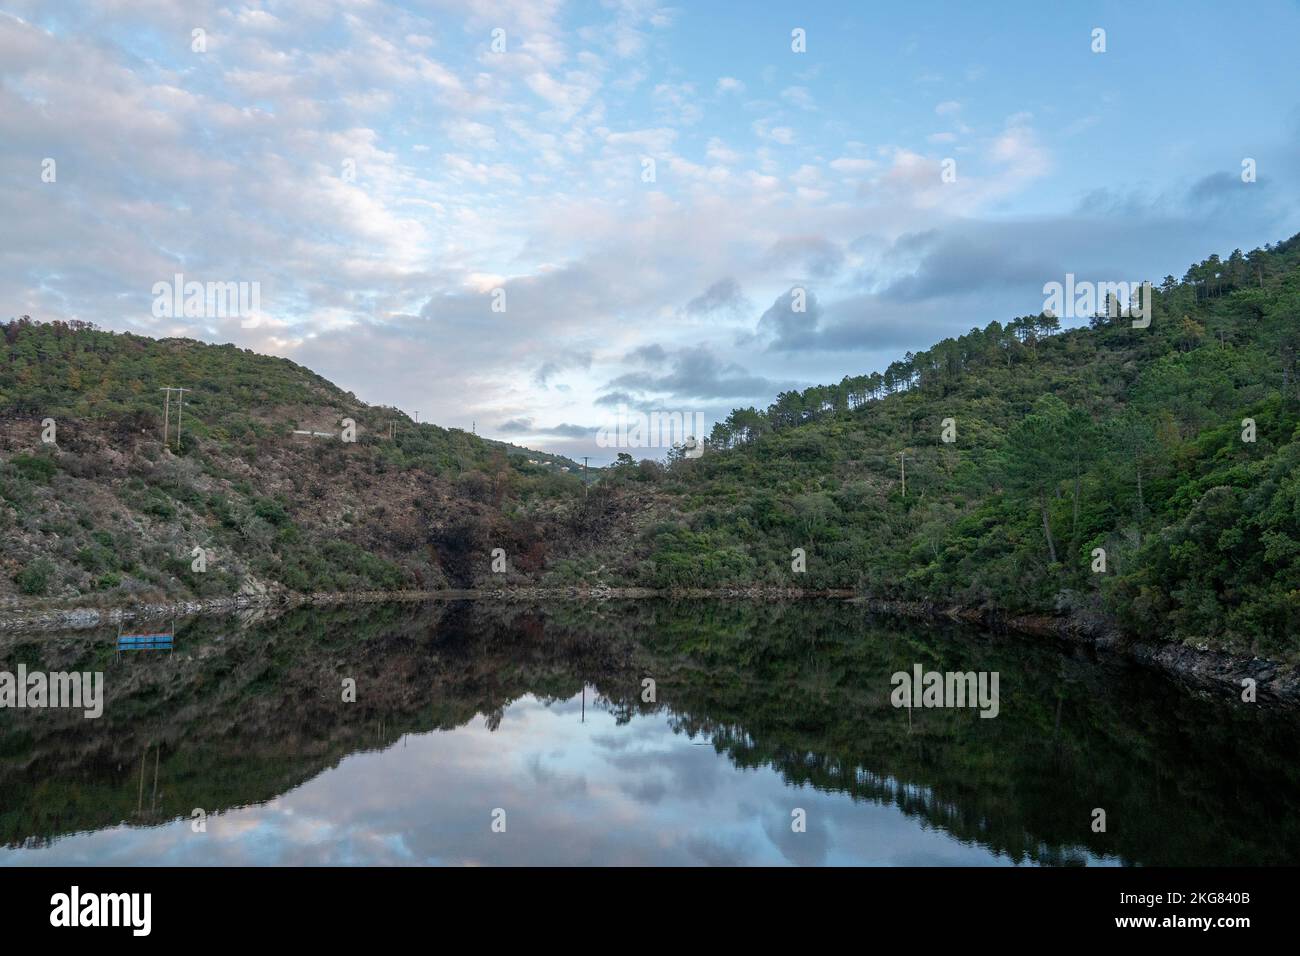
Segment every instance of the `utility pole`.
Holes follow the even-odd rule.
[[[177,442],[177,451],[181,451],[181,432],[183,412],[183,393],[188,389],[178,388],[178,419]]]
[[[180,447],[183,407],[183,393],[191,389],[176,387],[163,387],[159,389],[165,392],[164,444],[169,444],[170,418],[170,408],[173,392],[177,392],[178,414],[177,449],[179,451]]]
[[[165,414],[163,439],[165,445],[168,441],[169,429],[169,422],[170,400],[171,389],[165,387],[159,389],[164,391],[165,395]]]
[[[583,467],[584,469],[583,474],[584,496],[585,498],[587,494],[587,482],[588,462],[589,456],[583,456]]]
[[[902,489],[902,496],[906,497],[905,469],[906,450],[899,452],[900,462],[900,478]]]

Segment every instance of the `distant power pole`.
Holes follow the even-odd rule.
[[[588,462],[589,456],[583,456],[583,474],[584,498],[587,494],[587,484]]]
[[[180,451],[183,408],[183,393],[191,389],[176,387],[163,387],[159,389],[165,392],[164,445],[169,443],[170,406],[172,401],[172,392],[177,393],[178,417],[176,449]]]
[[[177,440],[177,451],[181,451],[181,435],[183,412],[183,393],[188,389],[178,388],[178,417]]]
[[[906,497],[905,469],[906,450],[899,453],[900,461],[900,477],[902,489],[902,496]]]

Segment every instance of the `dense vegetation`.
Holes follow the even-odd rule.
[[[1299,237],[1266,248],[1194,264],[1181,283],[1168,276],[1155,292],[1151,325],[1144,329],[1104,311],[1087,327],[1062,332],[1052,316],[1031,316],[978,329],[897,361],[883,372],[780,396],[767,410],[739,409],[713,430],[709,452],[697,459],[678,458],[658,485],[680,515],[649,530],[649,554],[636,573],[656,585],[773,583],[857,587],[875,596],[1023,613],[1066,613],[1118,619],[1128,631],[1293,660],[1300,656],[1300,387],[1295,366],[1300,337]],[[624,462],[611,480],[646,484],[643,472]],[[807,573],[792,572],[794,548],[805,549]],[[952,419],[955,442],[943,442],[944,419]]]
[[[236,349],[19,320],[5,325],[6,361],[0,364],[0,406],[10,410],[0,445],[0,529],[7,537],[0,587],[12,594],[64,596],[148,589],[208,595],[268,584],[299,590],[444,586],[494,582],[682,587],[851,587],[876,597],[979,609],[996,614],[1066,614],[1141,634],[1285,660],[1300,661],[1300,380],[1300,241],[1300,237],[1250,252],[1211,257],[1156,288],[1146,329],[1102,311],[1084,328],[1064,329],[1051,314],[994,323],[902,358],[882,372],[782,395],[766,410],[738,409],[714,429],[702,458],[671,454],[666,465],[624,456],[587,490],[555,455],[543,465],[528,464],[529,453],[363,404],[302,367]],[[181,447],[162,447],[159,387],[191,387]],[[295,427],[336,432],[346,415],[358,421],[357,444],[292,437]],[[216,548],[216,571],[191,573],[190,548]],[[58,445],[43,445],[37,437],[44,416],[59,421]],[[499,546],[509,554],[509,575],[492,575],[489,552]]]

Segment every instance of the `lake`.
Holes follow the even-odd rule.
[[[106,700],[98,720],[69,709],[0,709],[0,864],[7,865],[1009,865],[1300,864],[1300,722],[1294,712],[1182,686],[1164,677],[1066,643],[876,617],[850,601],[810,600],[783,603],[643,600],[529,605],[481,601],[299,609],[279,616],[205,617],[176,622],[173,650],[117,650],[118,630],[0,637],[0,671],[103,671]],[[996,718],[969,706],[896,708],[890,675],[926,671],[998,674]]]

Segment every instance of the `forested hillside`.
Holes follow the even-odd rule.
[[[652,528],[637,576],[658,586],[759,582],[856,587],[873,596],[1015,613],[1062,613],[1118,620],[1129,632],[1290,659],[1300,657],[1300,394],[1296,363],[1300,338],[1300,247],[1300,236],[1249,254],[1216,255],[1158,286],[1149,328],[1102,314],[1087,327],[1061,332],[1054,317],[1038,315],[988,325],[897,361],[884,372],[780,396],[767,410],[739,409],[714,429],[708,454],[676,461],[661,488],[680,516]],[[633,484],[645,476],[625,462],[609,480]],[[806,573],[791,571],[795,547],[806,551]]]
[[[303,591],[509,584],[855,588],[872,597],[1013,614],[1061,615],[1117,625],[1128,633],[1300,661],[1300,425],[1300,241],[1299,237],[1242,255],[1214,256],[1156,287],[1149,328],[1103,312],[1086,327],[1063,330],[1057,318],[1041,314],[988,325],[898,360],[882,372],[782,395],[766,410],[738,409],[714,429],[702,458],[672,454],[667,466],[623,456],[586,492],[563,460],[537,467],[514,449],[365,404],[300,366],[237,349],[17,320],[5,326],[6,355],[0,371],[0,532],[5,536],[0,592],[10,597],[111,600],[149,593],[212,595],[271,586]],[[181,443],[161,441],[163,386],[189,387]],[[194,546],[213,550],[206,572],[191,570]],[[493,574],[490,553],[499,546],[508,554],[508,573]],[[355,444],[337,438],[346,416],[358,423]],[[40,441],[46,418],[57,422],[57,442]]]

